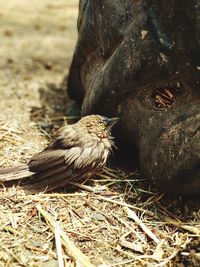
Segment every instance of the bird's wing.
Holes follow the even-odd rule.
[[[56,134],[56,139],[52,142],[41,152],[32,157],[31,161],[28,164],[28,166],[23,166],[0,170],[0,182],[24,179],[21,181],[24,187],[31,187],[35,188],[35,191],[39,191],[43,190],[48,186],[48,191],[61,186],[79,177],[88,172],[91,168],[91,164],[88,164],[88,158],[92,150],[87,148],[84,153],[81,144],[78,143],[77,136],[77,130],[72,125],[62,127]]]
[[[35,155],[29,163],[29,170],[34,173],[31,178],[25,181],[27,190],[36,192],[45,190],[50,191],[54,189],[65,185],[72,181],[79,179],[95,169],[98,164],[100,164],[98,159],[98,155],[96,155],[95,151],[92,147],[90,148],[73,147],[68,149],[45,150],[39,154]]]
[[[41,152],[32,157],[32,159],[29,163],[27,167],[27,165],[12,167],[4,168],[0,169],[0,183],[4,183],[10,181],[25,179],[27,179],[34,174],[30,171],[32,170],[33,172],[42,171],[42,168],[47,169],[57,165],[63,162],[63,158],[62,158],[65,153],[66,149],[70,149],[74,144],[74,134],[69,135],[71,134],[66,135],[66,138],[63,138],[62,135],[57,134],[57,139],[53,141]],[[71,132],[73,132],[73,129],[71,128]],[[64,128],[68,129],[67,127]]]

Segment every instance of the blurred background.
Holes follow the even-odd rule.
[[[65,72],[70,62],[77,36],[76,24],[78,9],[78,0],[56,0],[58,1],[48,0],[37,1],[31,0],[27,1],[23,0],[18,0],[4,1],[0,0],[0,26],[1,42],[0,55],[1,59],[0,63],[1,71],[1,75],[4,68],[14,69],[16,73],[20,73],[26,75],[40,75],[41,70],[54,68],[54,72],[59,73],[65,68]],[[60,78],[57,76],[56,81]],[[45,76],[49,76],[47,72]]]
[[[74,49],[77,37],[78,0],[36,0],[16,0],[6,1],[0,0],[0,96],[1,94],[0,103],[1,110],[0,117],[0,156],[2,156],[0,166],[4,166],[16,164],[26,161],[36,152],[40,150],[49,141],[48,130],[50,125],[57,125],[57,119],[63,116],[66,111],[66,87],[61,85],[63,80],[67,75]]]

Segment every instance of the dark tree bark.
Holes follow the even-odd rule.
[[[140,170],[163,190],[183,194],[200,194],[200,107],[199,102],[200,92],[199,88],[200,78],[200,0],[151,0],[126,0],[103,0],[99,1],[81,0],[80,5],[78,24],[79,35],[68,79],[68,95],[81,105],[82,114],[100,113],[109,116],[118,115],[121,119],[121,123],[118,128],[118,135],[139,148]]]

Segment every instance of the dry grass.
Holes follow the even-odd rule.
[[[109,176],[108,181],[104,180],[90,181],[94,192],[75,189],[71,193],[63,192],[28,196],[15,186],[9,190],[5,189],[1,191],[1,208],[0,212],[1,220],[1,244],[5,244],[1,247],[1,261],[4,265],[14,261],[17,266],[45,266],[45,262],[53,261],[53,267],[56,259],[61,255],[64,266],[78,266],[78,262],[84,264],[79,266],[133,266],[173,266],[174,259],[179,255],[178,263],[181,259],[193,266],[198,266],[199,260],[198,241],[200,233],[199,212],[189,212],[189,202],[179,209],[180,199],[167,199],[162,195],[148,190],[146,182],[135,182],[134,189],[129,190],[133,183],[127,179],[123,179],[124,173],[119,171],[113,171],[106,169],[101,175]],[[63,249],[57,250],[55,228]],[[187,249],[188,244],[194,244],[194,249]],[[122,182],[115,182],[119,177]],[[110,185],[112,179],[114,184]],[[164,207],[167,203],[168,209]],[[144,193],[142,189],[146,188]]]
[[[0,191],[0,266],[53,266],[192,266],[200,266],[200,219],[199,202],[175,197],[170,197],[154,191],[149,184],[136,173],[125,172],[121,170],[107,168],[92,179],[89,184],[73,186],[58,192],[28,196],[21,189],[16,186],[9,188],[2,187]],[[77,1],[70,0],[66,1],[60,0],[56,2],[49,0],[38,2],[16,0],[11,3],[0,4],[1,9],[0,15],[4,22],[0,29],[2,45],[0,49],[0,92],[1,96],[0,103],[1,107],[0,126],[0,166],[11,166],[24,163],[34,154],[42,149],[47,143],[53,130],[63,122],[66,105],[65,91],[59,86],[67,71],[75,42],[76,37],[75,24],[77,13]]]

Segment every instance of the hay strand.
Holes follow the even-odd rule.
[[[80,250],[68,237],[64,232],[63,230],[59,229],[59,235],[61,239],[61,241],[63,245],[66,249],[67,253],[78,262],[84,266],[87,267],[94,267],[90,262],[90,261],[87,256],[84,255]],[[52,231],[53,230],[54,230],[56,226],[56,221],[41,207],[42,206],[38,204],[36,207],[41,214],[44,218],[48,224]]]

